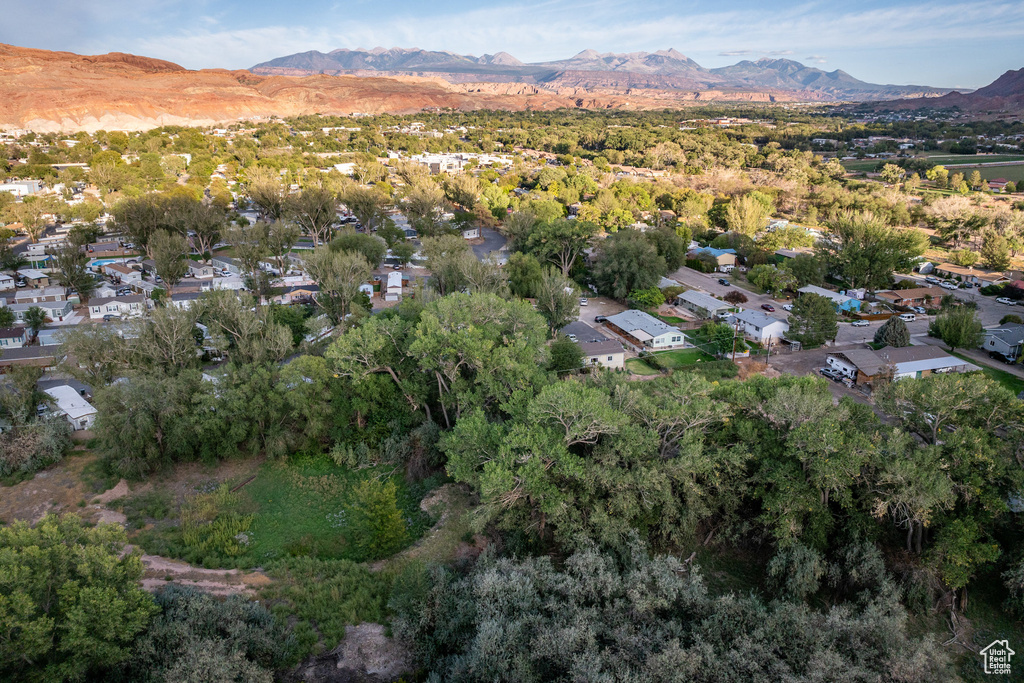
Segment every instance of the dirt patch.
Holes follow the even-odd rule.
[[[217,595],[243,594],[248,595],[254,594],[257,588],[267,585],[271,580],[260,572],[252,572],[248,573],[237,570],[209,569],[196,567],[184,562],[153,555],[143,555],[141,559],[145,568],[142,581],[143,588],[148,591],[156,591],[171,583],[192,586]]]
[[[306,683],[382,683],[395,680],[410,669],[412,659],[408,650],[394,639],[386,636],[386,630],[383,625],[374,623],[364,623],[347,627],[345,637],[337,647],[329,653],[313,658],[302,664],[284,677],[286,681],[302,681]]]
[[[98,521],[100,506],[85,507],[78,505],[92,499],[95,492],[83,481],[83,470],[98,458],[92,452],[67,457],[55,466],[37,473],[33,478],[8,487],[0,487],[0,522],[23,520],[34,524],[47,513],[61,514],[73,512],[90,522]]]
[[[130,492],[128,484],[125,479],[121,479],[114,487],[97,496],[92,500],[95,504],[107,505],[111,502],[127,496]]]

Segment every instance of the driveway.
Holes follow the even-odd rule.
[[[477,258],[480,260],[487,258],[492,252],[500,251],[505,245],[507,241],[499,232],[489,228],[481,227],[481,237],[483,241],[480,244],[472,245],[472,249]]]

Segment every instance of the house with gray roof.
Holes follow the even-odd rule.
[[[739,323],[739,331],[746,337],[762,344],[777,343],[785,336],[789,329],[789,325],[787,321],[775,318],[757,310],[745,310],[732,316],[732,320]]]
[[[1024,324],[1009,324],[992,329],[986,330],[982,349],[990,353],[997,353],[1013,359],[1019,358],[1024,344]]]
[[[731,306],[730,304],[714,297],[707,293],[696,290],[688,290],[678,295],[675,301],[676,305],[682,307],[700,317],[706,319],[713,318],[719,312],[727,311]]]
[[[668,348],[686,345],[685,337],[680,330],[642,311],[631,309],[607,318],[606,325],[615,332],[621,335],[637,346],[644,346],[655,349]]]
[[[625,355],[625,350],[622,344],[615,340],[605,339],[600,341],[584,341],[578,342],[584,356],[583,362],[588,367],[594,367],[598,366],[613,369],[620,369],[624,367]]]
[[[816,294],[831,300],[835,305],[837,312],[844,311],[859,311],[861,304],[859,300],[824,288],[812,285],[808,285],[797,290],[801,294]]]
[[[897,348],[888,347],[875,351],[868,349],[854,349],[830,353],[826,358],[826,363],[845,377],[853,379],[860,385],[873,383],[879,379],[891,377],[894,381],[910,377],[920,378],[935,374],[979,371],[979,367],[959,358],[950,355],[937,346],[920,345]]]

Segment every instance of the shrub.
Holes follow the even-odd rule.
[[[269,683],[274,680],[273,671],[286,665],[296,649],[295,640],[267,608],[236,595],[221,600],[191,587],[182,587],[171,584],[155,595],[155,600],[163,612],[153,620],[148,631],[136,642],[131,658],[122,671],[127,680],[143,683],[161,683],[165,681],[254,681],[258,683]]]
[[[893,316],[886,321],[875,333],[874,338],[874,343],[896,347],[904,347],[910,345],[910,333],[903,320],[897,316]]]
[[[775,590],[796,601],[802,601],[817,592],[820,586],[820,581],[826,571],[826,562],[818,551],[798,543],[790,547],[780,549],[769,563],[768,570],[769,582]]]
[[[186,502],[181,511],[181,522],[182,540],[189,549],[204,555],[216,555],[235,557],[244,553],[248,541],[246,536],[254,516],[241,514],[237,510],[240,504],[240,496],[229,491],[227,485],[222,485],[214,492],[195,496]]]
[[[1024,318],[1018,315],[1014,314],[1009,314],[1002,317],[999,323],[1000,325],[1015,324],[1024,324]]]
[[[405,542],[407,534],[406,524],[397,502],[397,489],[394,483],[390,481],[382,482],[375,478],[368,478],[357,486],[353,493],[354,500],[349,509],[350,522],[357,533],[357,545],[364,559],[374,560],[389,556]]]
[[[987,296],[993,296],[1002,295],[1003,287],[999,285],[986,285],[979,290],[982,295]]]
[[[48,418],[17,426],[13,429],[0,435],[0,478],[17,477],[26,477],[61,460],[71,447],[71,426],[61,417],[54,416]]]
[[[732,290],[723,297],[726,302],[736,305],[742,304],[748,302],[748,296],[737,290]]]

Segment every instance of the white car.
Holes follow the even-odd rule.
[[[1012,306],[1017,304],[1017,302],[1013,300],[1006,297],[998,297],[995,301],[1002,304],[1006,305],[1010,305]]]
[[[580,306],[587,306],[588,304],[588,299],[584,297],[581,297],[579,303]]]
[[[793,304],[786,304],[782,306],[783,310],[788,311],[792,311],[793,309]]]
[[[869,321],[865,320],[856,320],[851,323],[851,326],[856,327],[866,327],[870,325]]]
[[[957,284],[952,282],[944,281],[939,286],[943,288],[949,290],[955,290],[958,288]]]

